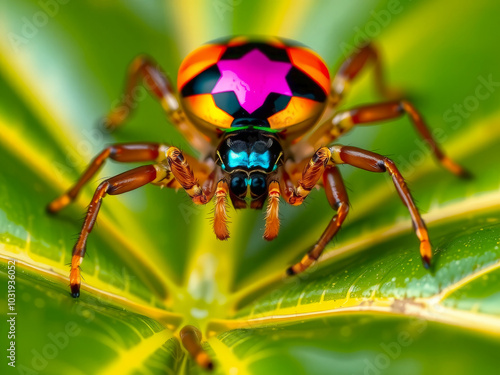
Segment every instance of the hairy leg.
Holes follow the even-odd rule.
[[[393,119],[408,115],[412,124],[420,135],[429,146],[432,153],[441,165],[457,176],[464,178],[472,177],[470,173],[447,156],[445,154],[434,139],[427,125],[420,114],[411,103],[404,100],[362,106],[337,113],[318,128],[308,139],[311,145],[322,144],[329,144],[356,126],[371,125],[387,120]]]
[[[349,203],[347,194],[340,172],[336,166],[332,165],[328,165],[323,174],[323,184],[327,197],[329,203],[336,213],[321,236],[311,250],[303,257],[301,261],[292,266],[287,269],[287,274],[291,275],[300,273],[304,271],[309,267],[319,258],[327,244],[330,242],[339,230],[349,211]]]

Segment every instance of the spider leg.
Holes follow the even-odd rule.
[[[174,89],[172,84],[166,75],[155,61],[147,56],[137,56],[130,65],[127,76],[127,80],[124,95],[120,104],[109,113],[104,120],[104,124],[107,129],[113,130],[120,126],[127,118],[137,105],[137,100],[135,97],[135,91],[143,79],[146,87],[160,102],[169,119],[190,143],[194,148],[202,153],[207,153],[212,149],[205,136],[201,133],[187,120],[183,110],[180,106]]]
[[[408,208],[416,235],[420,242],[420,252],[424,266],[429,269],[432,253],[432,251],[427,230],[424,222],[415,204],[403,177],[392,160],[383,156],[369,151],[354,147],[338,145],[334,145],[328,149],[331,153],[330,162],[337,164],[348,164],[358,168],[373,172],[386,172],[390,174],[397,191],[404,205]]]
[[[420,114],[411,103],[405,100],[401,100],[362,106],[337,113],[329,120],[320,126],[311,136],[308,140],[311,145],[316,144],[328,144],[347,132],[357,125],[371,125],[380,121],[392,119],[408,115],[412,124],[416,129],[419,134],[429,146],[432,153],[442,166],[457,176],[464,178],[470,178],[471,174],[465,169],[456,163],[445,154],[433,138],[428,127]]]
[[[86,251],[86,245],[87,239],[95,223],[102,201],[106,194],[115,195],[124,193],[138,188],[148,183],[154,182],[158,177],[163,178],[162,168],[154,165],[149,165],[136,168],[106,180],[98,186],[90,203],[88,209],[78,240],[73,249],[70,276],[70,282],[71,292],[73,297],[79,297],[81,280],[80,269],[81,264]]]
[[[328,105],[330,109],[336,106],[344,97],[352,81],[356,78],[358,74],[369,62],[373,62],[375,71],[374,74],[375,85],[377,90],[380,95],[386,98],[392,98],[400,96],[392,90],[389,90],[385,82],[380,56],[377,50],[370,41],[354,52],[341,64],[334,77],[331,84],[331,91]]]
[[[202,187],[195,178],[193,173],[182,153],[177,147],[162,147],[157,158],[158,163],[153,165],[142,166],[123,173],[102,182],[97,188],[91,201],[77,242],[74,247],[71,265],[70,280],[70,284],[73,297],[78,297],[81,283],[80,271],[79,267],[82,261],[86,251],[86,245],[87,239],[94,225],[103,199],[107,194],[112,195],[118,195],[136,189],[149,183],[164,185],[164,181],[168,179],[169,173],[172,173],[179,185],[183,187],[194,203],[199,204],[206,204],[213,195],[213,180],[214,173],[212,173]]]
[[[199,366],[203,368],[208,370],[212,370],[214,366],[212,361],[207,353],[203,348],[201,344],[202,336],[201,331],[197,328],[191,325],[186,325],[180,330],[179,334],[182,344],[184,347]]]
[[[116,144],[108,147],[99,154],[91,163],[75,185],[64,194],[52,201],[47,207],[47,211],[51,213],[55,213],[59,211],[75,200],[77,196],[83,187],[99,170],[107,159],[110,158],[115,161],[124,162],[152,161],[158,158],[160,145],[155,143],[137,143],[135,144]]]
[[[171,146],[165,149],[163,153],[158,159],[165,168],[168,171],[172,172],[176,180],[190,197],[195,204],[205,204],[213,197],[213,182],[210,178],[209,185],[205,184],[201,186],[195,177],[191,168],[188,162],[181,151],[176,147]]]
[[[292,275],[300,273],[304,271],[314,263],[319,257],[328,243],[329,243],[339,230],[349,211],[349,203],[347,194],[340,172],[336,166],[332,165],[328,165],[323,174],[323,185],[330,205],[337,212],[329,223],[327,227],[319,239],[313,247],[301,261],[292,266],[287,269],[287,274]]]
[[[176,187],[180,185],[196,204],[206,204],[213,195],[214,180],[215,172],[211,173],[201,187],[191,169],[189,163],[193,164],[198,172],[205,175],[209,166],[199,162],[189,156],[189,162],[178,148],[157,143],[140,143],[136,144],[117,144],[108,147],[95,158],[76,184],[66,193],[53,201],[47,206],[48,211],[53,213],[57,212],[74,200],[83,187],[98,171],[107,158],[122,162],[149,161],[156,161],[157,164],[139,167],[123,173],[104,181],[98,186],[90,203],[81,232],[73,250],[73,255],[71,264],[70,283],[73,297],[79,297],[81,279],[79,267],[85,254],[87,239],[95,223],[102,200],[107,194],[112,195],[121,194],[138,188],[146,184],[151,183],[163,186]]]
[[[284,171],[282,175],[281,192],[287,202],[292,205],[298,205],[302,204],[304,200],[310,192],[316,185],[321,177],[329,161],[331,153],[327,147],[320,147],[305,166],[300,179],[295,188],[286,171]]]
[[[327,170],[329,174],[336,173],[329,167],[331,152],[327,147],[323,147],[318,150],[304,167],[300,178],[295,187],[286,169],[282,170],[281,175],[281,179],[280,190],[282,195],[289,204],[294,205],[301,205],[305,199]],[[302,272],[310,266],[321,253],[327,242],[326,238],[331,239],[337,230],[330,224],[318,243],[313,247],[314,253],[310,252],[298,263],[288,269],[286,274],[291,275]],[[323,177],[326,183],[331,183],[331,179]],[[337,193],[332,193],[332,196],[337,196]],[[295,169],[297,165],[295,165],[290,168]],[[314,259],[311,257],[318,256]]]
[[[165,152],[170,146],[158,143],[131,143],[129,144],[115,144],[108,147],[104,150],[94,159],[75,185],[64,194],[52,201],[47,207],[48,212],[55,213],[59,211],[75,200],[77,196],[83,187],[100,169],[108,158],[120,162],[162,161],[166,158]],[[207,167],[203,164],[190,157],[188,163],[196,167],[197,171],[206,173]]]

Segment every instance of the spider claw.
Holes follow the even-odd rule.
[[[71,201],[71,199],[68,194],[64,194],[59,197],[55,199],[46,206],[46,210],[48,214],[54,215],[55,214],[67,206]]]
[[[474,176],[469,170],[462,168],[462,170],[459,175],[459,177],[468,180],[470,180],[474,178]]]
[[[469,179],[473,178],[473,177],[472,173],[446,156],[444,156],[441,160],[442,165],[452,173],[461,178],[465,179]]]
[[[73,284],[75,285],[71,285],[71,296],[74,298],[78,298],[80,295],[80,285],[78,284]]]
[[[425,255],[423,256],[422,257],[422,262],[425,269],[429,270],[431,269],[431,258],[429,256]]]

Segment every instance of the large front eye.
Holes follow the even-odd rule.
[[[238,172],[233,175],[232,176],[230,184],[230,189],[232,193],[239,197],[243,197],[246,195],[247,189],[247,184],[246,180],[247,174]]]
[[[266,191],[266,178],[264,174],[260,173],[253,173],[251,176],[251,181],[250,186],[251,192],[253,197],[259,197],[263,195]]]

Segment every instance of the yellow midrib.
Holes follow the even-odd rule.
[[[238,358],[234,353],[231,348],[226,345],[219,340],[215,337],[208,339],[208,342],[212,348],[218,355],[218,363],[223,367],[224,373],[228,374],[247,375],[251,375],[247,368],[247,366],[242,366],[243,361]],[[232,368],[236,369],[236,373]]]
[[[123,350],[117,349],[118,355],[116,359],[115,359],[100,371],[99,374],[105,375],[112,374],[123,374],[132,373],[136,370],[141,368],[144,361],[152,355],[169,339],[173,337],[172,333],[165,329],[159,332],[153,333],[150,337],[143,339],[136,345],[129,349]]]
[[[458,310],[445,307],[441,303],[447,296],[464,285],[488,273],[500,268],[500,260],[469,275],[455,283],[445,288],[439,293],[430,297],[423,298],[401,299],[390,297],[353,298],[349,294],[344,298],[326,301],[322,300],[320,303],[300,304],[290,307],[276,309],[260,314],[243,317],[232,320],[214,320],[212,323],[216,329],[208,332],[212,336],[229,329],[264,327],[270,325],[302,321],[307,319],[322,318],[342,314],[357,312],[362,313],[377,313],[419,317],[446,324],[450,324],[494,335],[500,335],[500,317],[462,310]]]
[[[139,314],[144,315],[156,320],[168,328],[174,330],[178,327],[183,319],[182,315],[149,305],[144,301],[129,294],[124,297],[122,290],[105,291],[97,287],[89,285],[86,289],[94,295],[101,298],[106,301],[126,308],[130,311]],[[54,269],[47,269],[41,265],[33,264],[32,259],[25,255],[16,254],[15,258],[17,264],[40,275],[50,279],[57,280],[61,283],[67,284],[68,280]],[[5,262],[13,257],[0,254],[0,260]],[[68,299],[71,299],[68,289],[67,294]],[[3,249],[6,245],[1,244],[0,249]]]

